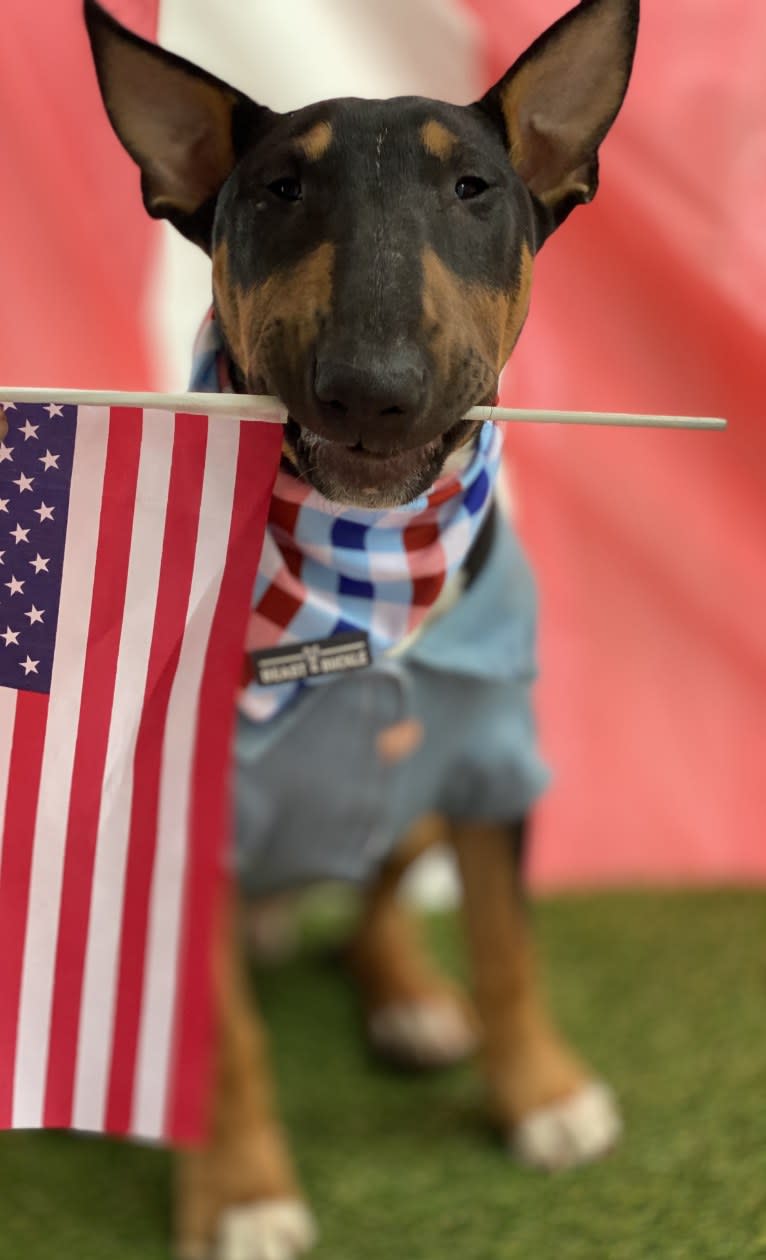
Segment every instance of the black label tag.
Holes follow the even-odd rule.
[[[313,676],[328,676],[364,668],[371,664],[368,635],[363,632],[347,632],[323,639],[268,649],[249,654],[255,671],[255,682],[265,686],[300,681]]]

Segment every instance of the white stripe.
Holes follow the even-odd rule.
[[[407,633],[412,608],[409,603],[399,603],[387,602],[383,597],[369,601],[369,632],[374,643],[379,644],[386,648],[392,643],[396,643]]]
[[[14,726],[18,692],[13,688],[0,687],[0,800],[7,801],[7,791],[9,767],[13,740]],[[4,830],[4,809],[3,812],[3,821],[0,827],[0,864],[2,861]]]
[[[75,752],[93,584],[108,433],[108,407],[82,407],[78,414],[60,603],[35,831],[19,1018],[13,1110],[13,1127],[38,1127],[42,1122],[58,926],[72,771]]]
[[[161,560],[174,434],[174,417],[164,412],[146,411],[144,418],[124,607],[98,829],[80,1021],[73,1109],[73,1127],[97,1131],[103,1129],[112,1049],[112,1035],[118,973],[124,887],[131,816],[134,753],[150,655]]]
[[[196,61],[272,109],[294,110],[314,101],[341,96],[380,97],[417,94],[468,103],[481,92],[481,27],[461,0],[387,0],[385,6],[370,0],[258,0],[257,5],[243,5],[240,0],[217,0],[214,22],[208,0],[161,0],[159,20],[159,42]]]
[[[191,777],[197,732],[199,694],[211,626],[216,608],[227,550],[237,462],[239,431],[234,425],[210,424],[195,557],[186,627],[177,670],[170,697],[164,737],[157,846],[150,904],[146,962],[132,1122],[133,1131],[147,1138],[161,1137],[164,1131],[168,1077],[172,1056],[179,948],[183,923],[183,902],[188,854],[188,831],[190,815]]]
[[[258,568],[258,576],[263,585],[264,590],[285,568],[281,553],[277,545],[267,530],[264,536],[263,546]]]
[[[480,525],[475,518],[470,517],[464,510],[458,520],[452,521],[447,529],[441,537],[441,546],[447,571],[453,570],[468,554],[473,540],[478,536]],[[488,499],[482,510],[480,520],[484,521],[489,509],[492,500]]]

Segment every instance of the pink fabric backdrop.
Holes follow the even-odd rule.
[[[759,0],[674,0],[673,4],[645,3],[635,74],[623,112],[602,153],[602,188],[592,207],[577,211],[539,257],[531,317],[509,374],[506,399],[532,405],[724,415],[731,421],[725,436],[519,428],[511,440],[524,527],[541,582],[543,619],[540,707],[543,736],[558,778],[540,816],[534,872],[543,883],[762,879],[766,874],[766,430],[763,399],[766,376],[766,95],[763,90],[766,8]],[[486,27],[488,80],[496,77],[543,25],[568,8],[562,0],[469,0]]]
[[[59,0],[43,5],[37,0],[3,0],[3,38],[0,44],[0,272],[4,297],[0,310],[0,382],[21,385],[122,388],[150,385],[150,359],[141,319],[156,229],[142,212],[134,168],[123,157],[106,120],[91,63],[80,0]],[[116,0],[110,6],[114,14],[146,36],[154,34],[157,0]]]
[[[540,577],[543,609],[541,725],[557,781],[540,814],[534,876],[544,886],[633,881],[763,880],[766,876],[764,753],[766,746],[766,535],[764,507],[766,448],[761,400],[766,354],[766,241],[760,224],[766,203],[766,108],[763,87],[766,11],[761,0],[678,0],[666,6],[648,0],[634,82],[623,114],[603,150],[603,187],[593,207],[577,212],[539,258],[531,319],[508,376],[506,399],[532,405],[719,413],[732,421],[728,434],[707,436],[518,428],[510,438],[522,524]],[[143,304],[155,236],[139,205],[136,176],[103,120],[76,0],[40,8],[26,0],[6,0],[0,62],[2,206],[0,241],[0,383],[122,388],[152,386]],[[545,25],[568,7],[565,0],[464,0],[485,27],[488,84]],[[115,14],[147,35],[156,27],[156,0],[112,0]]]

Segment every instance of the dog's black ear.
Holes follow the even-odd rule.
[[[502,124],[512,164],[538,202],[543,235],[557,227],[577,204],[592,200],[598,185],[598,148],[618,114],[626,92],[635,53],[640,0],[581,0],[578,6],[565,15],[539,37],[478,104]]]
[[[85,0],[84,11],[99,83],[109,119],[119,139],[140,168],[144,203],[150,216],[168,219],[185,235],[209,251],[216,196],[234,166],[245,143],[267,125],[273,114],[230,86],[182,58],[156,46],[124,28],[94,0]]]

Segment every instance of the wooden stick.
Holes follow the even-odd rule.
[[[727,428],[727,422],[724,418],[601,412],[576,412],[544,410],[510,409],[495,407],[476,407],[467,413],[467,418],[490,421],[554,424],[589,425],[612,427],[643,428],[669,428],[699,430],[722,430]]]
[[[288,409],[275,397],[226,394],[190,393],[172,394],[60,390],[0,387],[0,408],[4,399],[21,402],[119,406],[191,412],[212,415],[235,415],[239,418],[258,420],[267,423],[285,423]],[[670,428],[696,430],[721,430],[727,427],[727,421],[722,418],[642,414],[533,410],[520,408],[476,407],[467,412],[466,419],[512,423],[533,423],[640,428]]]

